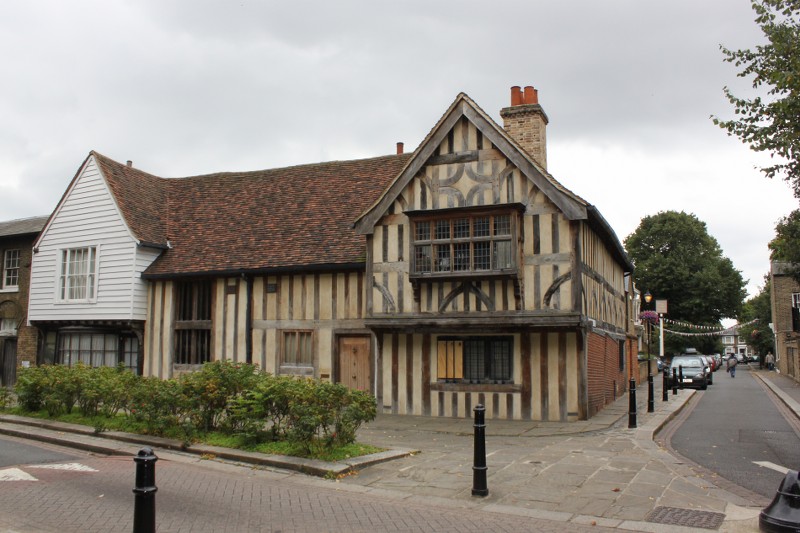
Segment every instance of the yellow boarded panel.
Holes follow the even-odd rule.
[[[437,369],[437,379],[446,379],[447,375],[447,341],[439,341],[437,345],[437,362],[438,360]]]
[[[457,379],[463,379],[463,341],[456,341],[455,343],[453,356],[454,360],[453,364],[454,372],[454,377]]]

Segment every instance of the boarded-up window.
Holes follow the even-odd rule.
[[[186,364],[197,365],[211,361],[211,320],[212,298],[212,281],[193,281],[191,282],[181,282],[177,284],[177,306],[175,328],[175,340],[174,363],[179,364]]]
[[[447,381],[460,381],[463,377],[463,341],[459,340],[440,340],[438,343],[437,379]]]
[[[437,379],[443,381],[473,383],[508,383],[512,382],[513,337],[476,337],[440,338],[437,347]]]

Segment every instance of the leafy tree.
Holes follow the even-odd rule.
[[[745,302],[740,317],[740,321],[745,323],[757,319],[758,321],[752,324],[745,325],[739,328],[740,339],[750,345],[762,358],[769,352],[774,350],[774,336],[768,325],[772,322],[771,315],[771,303],[770,299],[771,287],[769,276],[765,276],[765,284],[758,294]]]
[[[800,282],[800,210],[795,210],[787,216],[781,219],[776,226],[776,236],[768,245],[771,252],[771,260],[784,261],[791,264],[789,270],[794,279]]]
[[[635,267],[634,276],[637,287],[643,292],[650,292],[655,298],[668,300],[668,318],[697,325],[719,326],[722,318],[738,316],[746,294],[744,281],[729,259],[724,257],[716,239],[709,235],[705,224],[694,215],[675,211],[667,211],[643,218],[637,229],[625,239],[624,245]],[[665,337],[665,350],[669,353],[681,352],[687,347],[692,346],[706,353],[718,352],[721,347],[718,338],[704,336],[692,337],[669,335]]]
[[[795,197],[800,198],[800,123],[797,119],[800,114],[800,39],[800,0],[751,0],[752,7],[756,14],[756,20],[767,40],[767,44],[757,46],[753,49],[737,50],[733,51],[721,46],[725,61],[743,69],[736,76],[743,78],[752,78],[752,87],[758,89],[764,86],[768,88],[768,98],[756,97],[752,99],[741,98],[733,95],[728,87],[724,89],[726,97],[734,107],[737,120],[722,120],[712,116],[714,123],[750,146],[754,151],[765,152],[778,157],[778,161],[761,169],[767,177],[781,176],[792,185]]]

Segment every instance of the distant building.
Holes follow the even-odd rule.
[[[37,337],[35,328],[26,325],[32,250],[34,240],[46,222],[47,216],[0,222],[0,386],[11,386],[16,382],[16,366],[34,363],[36,359],[36,347]]]
[[[726,329],[721,334],[721,339],[723,346],[723,353],[726,357],[735,354],[743,356],[747,359],[756,355],[752,347],[747,344],[745,337],[739,334],[739,326],[733,326]]]

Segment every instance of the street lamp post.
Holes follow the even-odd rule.
[[[647,412],[652,414],[654,411],[654,379],[651,368],[651,352],[650,348],[651,336],[651,323],[649,319],[645,319],[647,339],[647,360],[648,382],[648,389]],[[652,301],[653,297],[648,290],[644,296],[645,301],[648,305]]]

